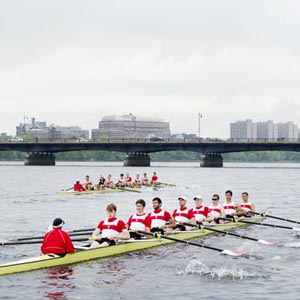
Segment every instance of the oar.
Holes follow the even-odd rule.
[[[156,232],[152,233],[153,232],[148,232],[139,230],[135,232],[148,235],[151,235],[156,238],[161,239],[165,239],[186,244],[204,248],[214,250],[222,253],[223,254],[229,255],[232,256],[245,256],[246,254],[246,253],[239,251],[234,251],[221,249],[210,246],[204,245],[205,244],[200,244],[189,241],[176,238],[168,236],[163,235]]]
[[[14,241],[10,241],[4,242],[6,241],[0,241],[0,246],[11,245],[17,245],[34,244],[41,244],[43,242],[40,238],[40,240],[30,241],[18,241],[12,242]],[[72,242],[79,241],[87,241],[93,238],[78,238],[76,239],[72,239]]]
[[[152,185],[156,186],[154,185],[164,185],[173,187],[177,186],[175,184],[160,182],[156,182]]]
[[[61,190],[64,191],[68,191],[74,188],[72,187],[74,186],[71,187],[67,189]]]
[[[222,220],[224,220],[233,222],[238,223],[238,222],[243,223],[249,224],[258,225],[266,226],[276,228],[288,229],[298,231],[300,231],[300,228],[296,227],[291,227],[279,225],[274,224],[270,224],[257,222],[247,221],[243,219],[244,220],[239,219],[225,218],[220,217],[217,219]]]
[[[95,228],[90,228],[88,229],[82,229],[70,231],[67,233],[71,236],[80,236],[90,234],[94,231]],[[6,240],[9,241],[15,242],[20,241],[25,241],[36,240],[40,240],[44,238],[44,236],[38,236],[34,237],[30,237],[18,238]],[[1,240],[0,242],[1,244]]]
[[[254,238],[247,236],[234,233],[217,229],[209,227],[210,226],[205,226],[202,224],[197,225],[183,222],[182,224],[188,226],[195,227],[200,229],[203,230],[203,229],[228,235],[244,239],[246,239],[258,242],[259,243],[267,245],[275,245],[279,243],[275,241],[274,241],[259,239]]]
[[[293,223],[300,224],[300,222],[298,221],[293,220],[280,217],[270,215],[263,212],[264,213],[262,213],[251,211],[248,212],[256,215],[259,215],[263,217],[267,217],[271,218],[285,221]]]
[[[117,187],[120,189],[126,191],[132,192],[141,193],[141,191],[128,188],[129,187]]]

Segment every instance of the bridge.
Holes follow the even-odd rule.
[[[55,141],[43,142],[0,142],[0,151],[20,151],[28,153],[25,159],[25,165],[55,165],[55,153],[73,151],[101,150],[122,152],[127,153],[124,163],[125,166],[150,166],[150,160],[149,153],[165,151],[174,151],[179,150],[197,152],[205,155],[200,164],[203,167],[223,167],[223,159],[222,154],[227,153],[253,151],[300,151],[300,141],[292,141],[284,139],[270,140],[262,139],[264,140],[243,140],[239,141],[228,139],[229,140],[213,139],[202,139],[196,138],[194,139],[176,139],[158,140],[154,141],[150,139],[130,139],[114,140],[110,139],[99,142],[92,141],[82,142]]]

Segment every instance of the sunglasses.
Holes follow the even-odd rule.
[[[220,199],[214,198],[212,198],[212,200],[216,200],[216,201]]]

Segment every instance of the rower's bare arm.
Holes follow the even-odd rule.
[[[194,216],[193,218],[190,219],[190,223],[192,224],[196,224],[196,220]]]
[[[226,217],[225,211],[223,207],[221,207],[220,211],[221,209],[221,217],[224,218],[225,218],[225,215]]]
[[[121,233],[119,234],[118,239],[122,240],[126,240],[130,239],[130,235],[128,230],[127,229],[123,229]]]
[[[92,238],[99,238],[100,230],[99,228],[96,228],[92,234]]]
[[[169,225],[166,226],[166,228],[171,228],[172,229],[176,227],[176,223],[173,217],[169,220]]]

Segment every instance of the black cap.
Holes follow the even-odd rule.
[[[55,220],[54,218],[53,225],[52,223],[53,228],[57,228],[61,227],[66,223],[60,218],[56,218]]]

